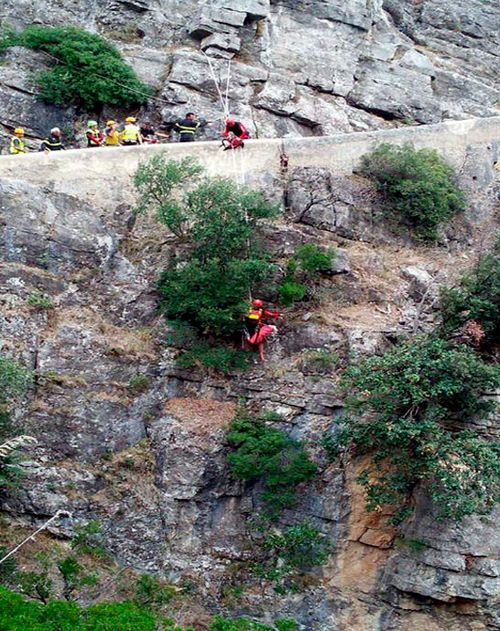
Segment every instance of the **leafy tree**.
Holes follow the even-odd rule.
[[[39,72],[34,77],[40,91],[39,98],[44,102],[62,106],[75,103],[91,111],[98,111],[103,105],[122,106],[145,104],[151,94],[151,89],[138,79],[133,69],[123,61],[121,54],[115,47],[98,35],[73,26],[51,27],[34,25],[26,28],[23,32],[17,35],[7,34],[0,42],[0,51],[11,45],[21,45],[30,49],[44,51],[53,64],[51,70]]]
[[[263,417],[253,418],[242,410],[232,422],[227,437],[228,442],[236,449],[227,456],[234,478],[246,481],[263,480],[264,490],[262,497],[266,504],[271,517],[275,518],[282,509],[293,506],[296,500],[296,485],[311,480],[317,471],[317,467],[311,460],[301,443],[290,438],[282,431],[268,426]]]
[[[468,514],[489,512],[498,498],[500,473],[500,448],[498,444],[476,436],[470,431],[453,432],[447,424],[453,416],[458,419],[487,414],[492,408],[492,403],[483,399],[482,393],[495,389],[500,384],[500,369],[484,362],[468,347],[453,348],[446,340],[425,337],[397,345],[380,357],[370,357],[346,372],[345,384],[351,395],[347,402],[348,408],[357,415],[344,419],[337,440],[339,445],[348,446],[361,453],[373,453],[372,462],[361,474],[359,480],[366,487],[368,508],[374,510],[385,504],[397,508],[393,522],[398,523],[412,511],[408,498],[417,483],[425,483],[437,507],[439,518],[460,519]]]
[[[483,347],[489,348],[500,340],[500,235],[496,240],[491,251],[481,257],[470,273],[463,276],[457,288],[447,288],[442,291],[441,298],[441,306],[442,328],[444,334],[449,334],[463,327],[467,322],[474,321],[480,325],[484,333]]]
[[[139,167],[135,176],[135,183],[139,196],[136,210],[141,213],[149,209],[155,211],[160,221],[166,225],[188,250],[173,258],[159,280],[159,290],[161,297],[161,308],[168,320],[176,320],[189,324],[200,334],[221,337],[229,337],[241,328],[240,316],[247,308],[248,295],[251,288],[269,280],[274,266],[257,250],[255,235],[260,220],[276,216],[278,208],[266,202],[262,194],[245,187],[238,188],[231,180],[220,178],[202,178],[202,168],[190,158],[179,162],[165,160],[164,156],[156,156],[148,163]]]
[[[410,142],[400,146],[382,143],[372,153],[364,155],[361,160],[361,172],[372,179],[387,202],[389,212],[411,228],[418,239],[433,241],[439,238],[439,228],[457,212],[465,208],[465,196],[457,185],[454,170],[439,155],[435,150],[429,149],[416,150]]]

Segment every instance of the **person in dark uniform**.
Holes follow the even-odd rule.
[[[53,127],[50,132],[50,136],[43,140],[40,147],[39,151],[44,151],[48,153],[55,151],[64,150],[65,148],[62,143],[62,137],[61,130],[57,127]]]
[[[178,121],[174,126],[174,130],[179,134],[179,142],[191,142],[195,140],[195,135],[196,133],[202,125],[201,121],[197,121],[194,113],[189,112],[182,121]]]

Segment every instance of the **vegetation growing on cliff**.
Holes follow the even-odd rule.
[[[16,433],[13,427],[10,407],[13,400],[24,392],[28,386],[32,377],[30,372],[9,358],[0,357],[0,445],[4,446],[5,453],[0,454],[0,496],[11,491],[17,487],[21,474],[21,470],[18,465],[18,449],[16,445],[21,446],[15,440]]]
[[[0,38],[0,53],[15,45],[23,46],[30,49],[44,52],[53,68],[35,74],[35,81],[39,91],[38,96],[42,102],[63,106],[75,103],[90,111],[98,111],[103,105],[118,106],[140,105],[147,102],[152,90],[138,79],[133,69],[125,63],[118,49],[98,35],[73,26],[51,27],[34,25],[27,27],[22,33],[5,32]]]
[[[429,149],[416,150],[410,142],[399,146],[382,143],[372,152],[363,156],[361,163],[361,172],[372,179],[384,197],[389,215],[408,226],[419,240],[436,241],[439,237],[439,229],[456,213],[465,208],[465,196],[456,183],[455,171],[443,160],[435,150]]]
[[[264,486],[262,497],[271,516],[277,516],[283,509],[294,505],[296,501],[296,486],[312,479],[316,473],[317,468],[310,458],[301,442],[291,439],[285,432],[271,427],[264,416],[252,417],[246,410],[241,410],[232,422],[226,439],[235,450],[228,454],[228,461],[231,467],[231,473],[236,478],[247,482],[261,480]]]
[[[191,327],[186,356],[180,360],[189,367],[199,362],[207,366],[218,365],[230,369],[241,365],[238,354],[225,352],[221,355],[220,341],[229,339],[241,330],[241,315],[247,312],[249,292],[270,280],[274,267],[259,247],[257,237],[259,221],[276,216],[279,211],[278,207],[267,202],[261,192],[244,187],[239,188],[229,179],[203,177],[203,169],[191,158],[167,161],[163,156],[156,156],[138,168],[134,180],[138,194],[137,213],[152,209],[160,220],[177,238],[177,251],[161,275],[158,285],[161,301],[161,309],[168,320],[176,323],[175,329]],[[209,342],[200,343],[198,336],[208,337]]]
[[[194,631],[194,627],[181,627],[169,618],[157,615],[147,608],[131,601],[107,602],[84,607],[78,603],[58,600],[51,600],[45,604],[24,599],[21,595],[0,586],[0,628],[4,631],[109,631],[113,630],[126,631],[156,631],[160,628],[166,631]],[[295,631],[298,627],[294,620],[288,619],[276,620],[273,626],[260,624],[246,618],[228,619],[221,616],[215,616],[208,631]]]
[[[477,263],[469,273],[462,277],[457,287],[444,289],[442,293],[441,304],[442,332],[446,335],[459,330],[471,322],[478,324],[483,335],[478,342],[482,348],[489,350],[500,340],[500,235],[496,240],[491,251],[480,257]]]
[[[492,410],[493,404],[482,397],[484,392],[493,391],[500,383],[500,369],[496,366],[487,364],[466,346],[453,347],[445,340],[430,337],[398,344],[381,357],[371,357],[346,371],[346,385],[351,394],[347,402],[350,410],[356,414],[344,419],[338,439],[339,444],[345,446],[353,445],[358,453],[373,453],[372,464],[361,473],[360,482],[366,487],[368,509],[374,510],[386,505],[397,507],[394,520],[398,524],[414,510],[409,503],[410,494],[418,483],[424,483],[437,508],[439,517],[459,520],[468,514],[489,512],[498,499],[498,480],[500,476],[500,446],[467,430],[455,431],[453,423],[477,415],[483,416]]]
[[[261,495],[264,505],[263,512],[254,516],[249,523],[257,546],[256,557],[260,560],[253,564],[253,574],[273,582],[278,593],[294,586],[294,581],[306,571],[315,566],[324,564],[330,552],[330,546],[321,533],[311,524],[304,522],[280,530],[277,523],[283,510],[296,506],[298,485],[311,481],[318,470],[300,441],[291,439],[284,431],[272,427],[269,423],[281,420],[278,414],[251,416],[245,409],[241,409],[232,423],[226,439],[234,449],[227,457],[233,477],[248,482],[260,483],[263,488]]]
[[[285,306],[291,306],[296,302],[306,298],[310,299],[314,297],[317,277],[321,274],[330,271],[336,254],[334,249],[323,250],[314,243],[305,243],[296,249],[293,256],[287,262],[285,276],[282,283],[279,288],[280,302]]]

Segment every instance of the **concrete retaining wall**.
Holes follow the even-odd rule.
[[[400,143],[411,141],[418,147],[434,147],[452,164],[458,168],[463,164],[467,150],[477,146],[491,150],[491,163],[499,159],[500,143],[500,117],[449,122],[433,125],[320,137],[249,140],[243,151],[222,151],[218,142],[177,143],[148,146],[70,150],[49,155],[38,153],[21,156],[0,156],[0,177],[47,183],[57,191],[72,194],[77,190],[79,197],[91,200],[96,194],[101,198],[112,194],[114,203],[131,199],[132,186],[131,177],[140,162],[158,154],[177,159],[190,155],[195,156],[206,168],[210,175],[229,175],[247,183],[280,176],[280,155],[283,150],[289,157],[289,167],[312,166],[326,167],[340,175],[350,174],[359,163],[359,158],[378,142]]]

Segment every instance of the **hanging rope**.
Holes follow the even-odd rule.
[[[48,527],[52,523],[58,519],[64,517],[71,518],[71,514],[67,511],[62,510],[58,510],[53,517],[52,517],[46,522],[37,530],[32,534],[25,539],[12,550],[1,559],[0,560],[0,564],[1,564],[16,553],[16,552],[30,540],[34,540],[37,535]]]

